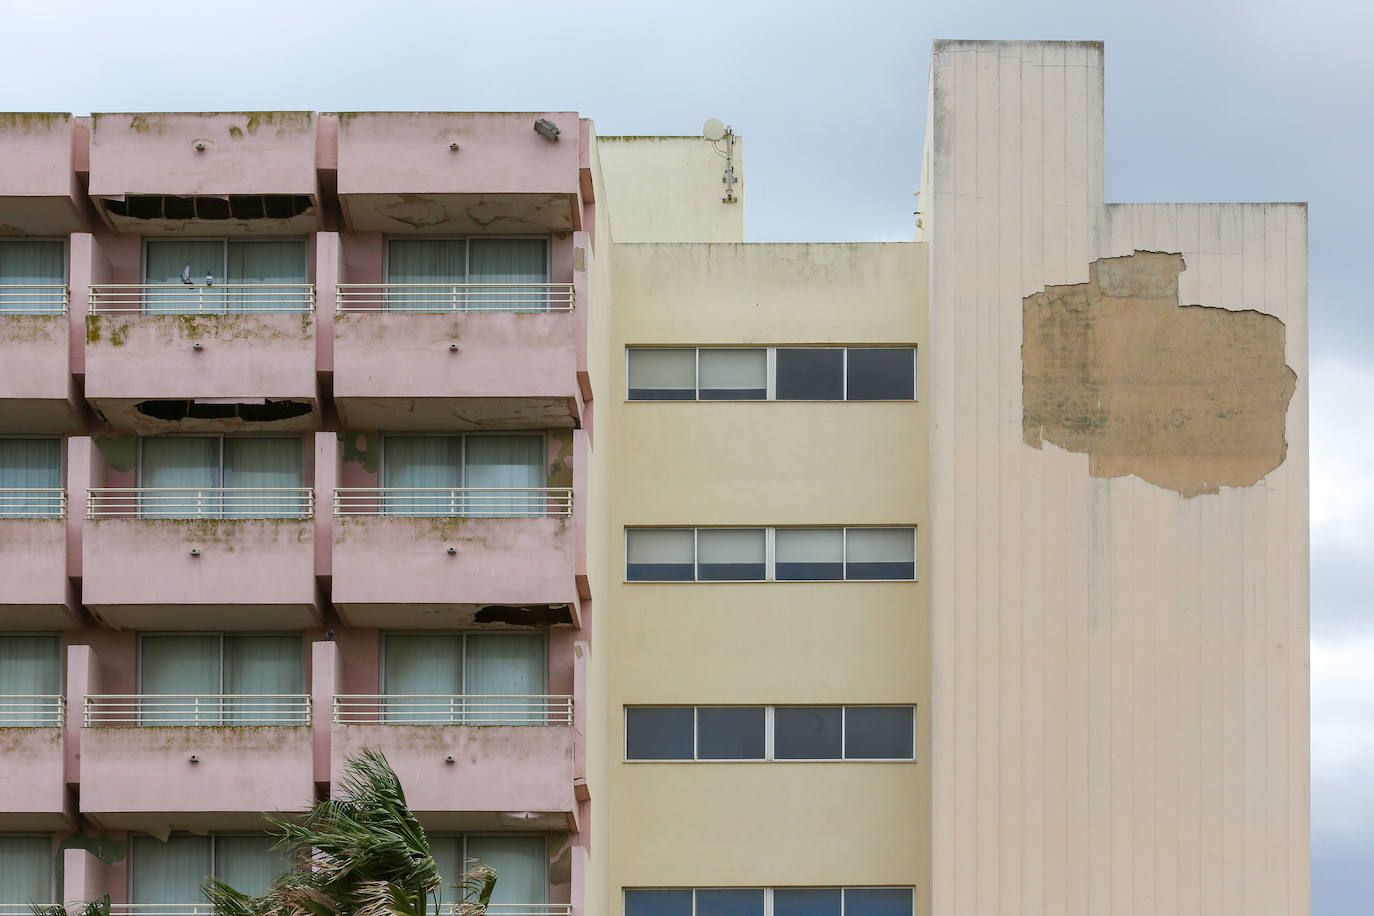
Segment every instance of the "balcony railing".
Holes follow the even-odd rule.
[[[572,724],[572,697],[556,695],[337,695],[333,701],[334,722],[340,724],[478,725],[567,726]]]
[[[386,283],[382,284],[339,284],[336,288],[336,312],[361,312],[444,313],[467,312],[568,312],[574,309],[574,289],[571,283],[523,283],[510,284],[488,283]]]
[[[94,314],[114,312],[140,312],[148,314],[244,314],[311,313],[315,307],[315,290],[312,284],[216,284],[212,285],[124,284],[95,285],[91,287],[90,310]]]
[[[40,488],[34,489],[6,488],[0,490],[0,518],[66,518],[67,499],[65,490],[60,488]]]
[[[114,904],[109,907],[110,916],[213,916],[213,906],[205,902],[178,904],[174,903],[164,904]],[[1,912],[0,916],[9,916]],[[31,916],[30,912],[24,916]]]
[[[86,727],[109,726],[210,726],[233,725],[280,725],[295,726],[311,724],[311,697],[304,695],[193,695],[94,695],[86,696],[83,723]]]
[[[313,490],[304,488],[93,488],[89,492],[87,518],[92,519],[125,518],[163,519],[233,519],[278,518],[305,519],[313,517]]]
[[[572,510],[572,490],[568,488],[338,488],[334,494],[334,516],[448,517],[517,517],[528,518],[569,516]]]
[[[0,316],[8,314],[37,315],[63,315],[68,313],[70,297],[69,289],[63,285],[35,284],[31,285],[0,284]]]
[[[572,904],[559,904],[537,903],[535,904],[488,904],[484,911],[488,916],[572,916]],[[431,907],[430,912],[442,916],[465,916],[469,911],[460,903],[440,903],[437,908]]]
[[[53,906],[60,906],[60,904],[53,903],[49,904],[34,904],[0,903],[0,916],[33,916],[36,907],[46,912]]]
[[[0,695],[0,728],[9,727],[60,727],[65,723],[65,699],[59,695]]]

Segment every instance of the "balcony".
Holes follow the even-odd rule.
[[[7,584],[0,592],[0,629],[60,629],[77,625],[75,598],[68,580],[67,553],[66,492],[61,489],[0,489],[0,580]]]
[[[334,397],[344,424],[348,428],[404,430],[461,429],[508,429],[574,426],[583,409],[577,379],[577,339],[573,284],[340,284],[336,292]]]
[[[333,603],[350,626],[448,628],[476,623],[508,623],[522,625],[577,624],[578,601],[574,576],[575,542],[570,488],[497,489],[465,488],[435,489],[353,488],[335,490],[333,538]]]
[[[202,630],[209,624],[222,629],[298,629],[322,623],[315,593],[313,491],[301,488],[265,489],[202,488],[198,489],[96,488],[90,489],[83,541],[83,603],[108,626],[141,629]]]
[[[64,737],[65,709],[63,696],[34,696],[0,695],[0,752],[6,763],[0,769],[0,831],[42,831],[70,829],[74,822],[74,813],[67,798],[64,776]]]
[[[337,188],[346,229],[392,233],[460,233],[476,231],[511,234],[583,229],[579,168],[580,122],[575,112],[494,113],[366,112],[339,115]],[[561,133],[551,140],[534,131],[540,119],[554,123]]]
[[[86,333],[86,398],[111,427],[147,433],[186,431],[219,432],[249,428],[289,432],[318,428],[320,417],[316,389],[316,353],[313,285],[305,284],[233,284],[177,286],[138,284],[92,286]]]
[[[489,829],[570,830],[574,815],[572,699],[567,696],[496,697],[492,696],[342,696],[334,697],[334,720],[331,733],[331,779],[339,780],[346,760],[368,746],[383,751],[400,778],[409,804],[432,830],[484,830]]]
[[[69,290],[63,285],[44,284],[40,285],[0,285],[0,365],[6,368],[0,376],[0,433],[58,433],[76,431],[79,414],[70,374]]]
[[[74,169],[76,121],[68,113],[0,113],[0,220],[6,236],[57,237],[86,229],[82,215],[81,195]]]
[[[174,824],[178,829],[252,829],[261,826],[261,811],[304,812],[314,798],[312,737],[308,696],[171,696],[89,695],[85,697],[81,747],[81,811],[104,829],[128,829],[157,833]]]

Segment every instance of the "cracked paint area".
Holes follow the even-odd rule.
[[[1179,303],[1178,275],[1186,268],[1181,254],[1137,251],[1131,255],[1092,262],[1087,283],[1050,287],[1023,299],[1022,383],[1023,387],[1023,440],[1037,449],[1046,441],[1070,451],[1088,454],[1090,475],[1105,478],[1133,475],[1186,497],[1218,492],[1221,487],[1250,487],[1285,461],[1285,420],[1298,378],[1285,363],[1285,326],[1277,317],[1252,310],[1241,311]]]

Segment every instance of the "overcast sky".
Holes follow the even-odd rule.
[[[721,117],[746,138],[747,229],[750,240],[893,240],[910,238],[925,114],[930,43],[935,38],[1099,39],[1106,41],[1106,192],[1109,201],[1309,201],[1310,206],[1313,606],[1313,727],[1314,913],[1364,915],[1374,902],[1374,617],[1368,610],[1374,587],[1374,312],[1366,304],[1374,247],[1374,184],[1369,163],[1374,145],[1374,3],[1339,0],[1162,0],[1128,3],[1099,0],[842,0],[692,0],[392,3],[193,0],[77,3],[44,0],[6,4],[0,21],[7,35],[2,108],[9,110],[109,111],[310,109],[575,110],[594,119],[600,134],[694,134],[707,116]]]

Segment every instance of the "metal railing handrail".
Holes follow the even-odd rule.
[[[55,519],[65,518],[67,514],[67,494],[65,488],[0,488],[0,518],[32,518]]]
[[[313,283],[221,283],[217,282],[212,285],[194,284],[93,284],[90,288],[89,308],[92,314],[108,313],[181,314],[287,313],[302,314],[313,313],[316,305],[316,291]]]
[[[458,487],[454,488],[398,487],[376,487],[372,488],[335,488],[333,500],[334,516],[445,517],[567,517],[572,511],[573,489],[566,487]]]
[[[70,304],[70,288],[64,284],[0,284],[0,316],[9,315],[68,315]]]
[[[573,697],[569,695],[398,694],[386,695],[339,694],[333,697],[333,721],[337,724],[486,724],[544,726],[567,726],[572,724]]]
[[[114,725],[217,725],[228,724],[311,725],[311,696],[304,694],[103,694],[84,697],[83,727]]]
[[[2,694],[0,698],[0,727],[61,727],[65,721],[65,697],[57,694]]]
[[[191,487],[183,488],[101,487],[88,490],[87,518],[92,520],[114,518],[240,519],[253,518],[282,518],[311,519],[314,512],[314,490],[307,487]]]
[[[189,902],[185,903],[132,904],[111,904],[110,909],[111,916],[211,916],[214,907],[206,902]]]
[[[447,283],[341,283],[336,285],[335,304],[337,313],[358,312],[436,313],[465,312],[572,312],[575,306],[574,283],[485,283],[451,282]]]
[[[535,903],[523,904],[514,903],[499,904],[492,903],[486,906],[485,913],[489,916],[572,916],[572,904]],[[463,904],[455,902],[443,902],[437,906],[437,916],[455,916],[464,912]],[[431,907],[431,912],[436,912],[435,908]]]

